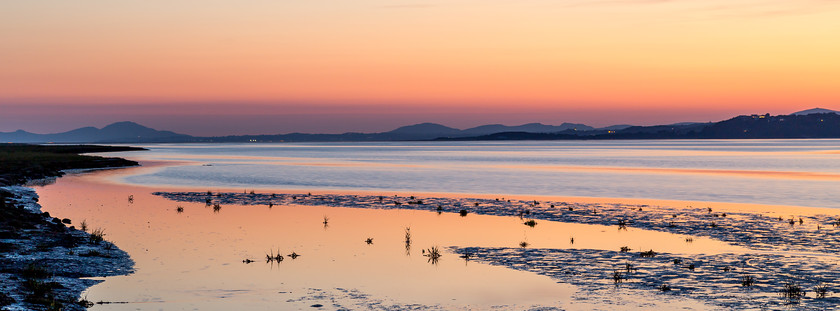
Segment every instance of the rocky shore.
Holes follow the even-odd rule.
[[[53,178],[63,175],[66,169],[104,168],[136,165],[138,163],[123,159],[80,155],[78,153],[139,150],[129,147],[85,146],[49,146],[15,145],[0,145],[0,222],[0,310],[83,310],[94,304],[80,296],[85,289],[102,281],[88,278],[130,274],[134,264],[129,255],[105,239],[103,232],[86,226],[83,220],[58,219],[41,210],[37,194],[32,188],[18,186],[35,179]]]

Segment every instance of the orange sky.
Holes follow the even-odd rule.
[[[223,114],[248,115],[237,111],[239,106],[261,107],[259,115],[289,116],[289,111],[314,117],[349,109],[348,118],[374,112],[400,116],[402,111],[459,128],[478,123],[579,122],[597,125],[691,121],[713,121],[744,113],[786,113],[818,106],[836,109],[840,94],[840,2],[828,0],[472,0],[426,1],[363,0],[347,1],[198,1],[5,1],[0,4],[0,104],[2,130],[10,130],[13,114],[25,115],[19,107],[98,106],[105,112],[97,123],[130,119],[131,113],[172,117],[209,102],[224,106]],[[634,112],[661,112],[662,117],[627,119]],[[485,113],[484,117],[458,123],[469,112]],[[620,116],[605,117],[603,111],[625,111]],[[332,124],[330,131],[342,131],[341,124]],[[413,121],[403,115],[396,120]],[[292,131],[278,127],[274,132]]]

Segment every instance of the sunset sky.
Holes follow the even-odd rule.
[[[384,131],[412,123],[433,122],[460,128],[490,123],[516,124],[573,122],[601,126],[623,123],[644,125],[691,121],[717,121],[741,114],[760,113],[783,114],[815,107],[840,109],[840,1],[828,0],[377,0],[238,1],[218,0],[96,0],[82,1],[0,1],[0,131],[25,130],[44,133],[130,120],[152,127],[197,135],[304,132]]]

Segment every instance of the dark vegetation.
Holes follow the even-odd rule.
[[[79,154],[83,153],[110,152],[145,150],[141,148],[131,147],[118,147],[91,145],[39,145],[17,144],[1,144],[0,149],[0,186],[23,184],[29,180],[63,176],[61,170],[72,169],[100,168],[136,166],[137,162],[119,158],[110,158]]]

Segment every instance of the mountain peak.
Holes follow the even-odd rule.
[[[121,122],[116,122],[106,126],[101,129],[107,131],[114,130],[118,130],[122,131],[129,130],[154,130],[152,129],[134,122],[128,121],[123,121]]]
[[[400,133],[404,134],[423,133],[451,133],[460,132],[460,130],[435,123],[430,123],[422,123],[400,127],[396,129],[389,132],[390,133]]]

